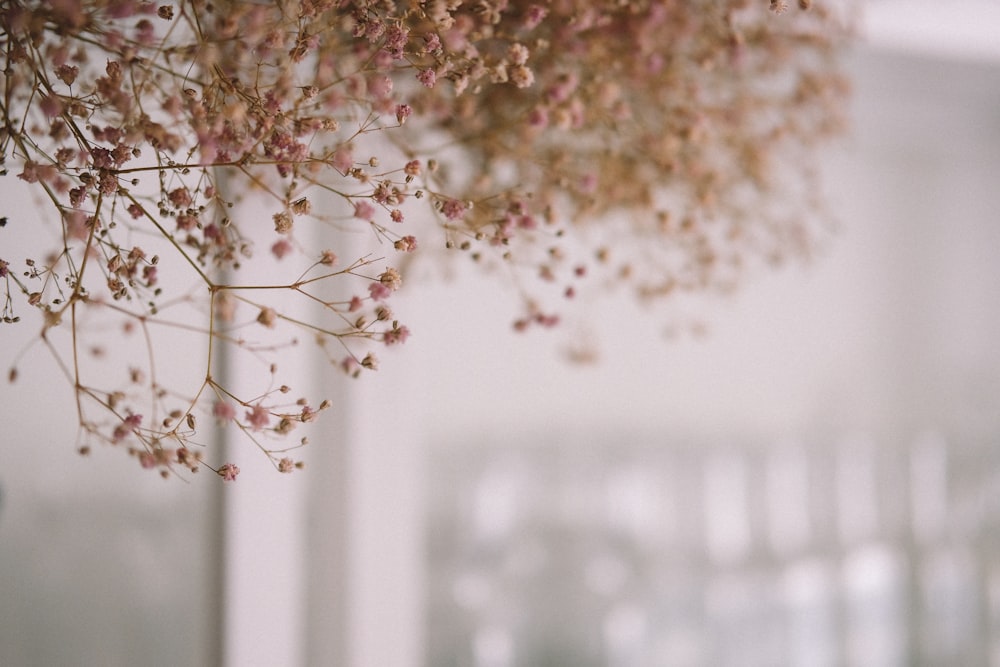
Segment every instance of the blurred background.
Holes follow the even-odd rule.
[[[18,383],[0,388],[0,665],[343,665],[348,667],[606,665],[1000,665],[1000,154],[1000,2],[872,1],[865,4],[864,41],[851,55],[853,131],[826,159],[828,194],[841,228],[811,263],[760,276],[735,296],[690,302],[664,316],[626,302],[601,305],[603,316],[588,329],[517,336],[509,327],[517,296],[501,282],[456,266],[460,284],[448,284],[428,270],[407,275],[407,286],[425,281],[409,303],[403,289],[394,308],[415,335],[374,374],[351,383],[330,372],[314,382],[336,405],[313,436],[303,474],[277,475],[262,457],[242,456],[240,482],[224,486],[205,476],[186,483],[153,478],[120,453],[99,448],[88,458],[77,457],[75,416],[52,409],[72,399],[42,348],[28,350]],[[6,365],[38,330],[27,321],[4,328],[0,348]],[[600,351],[596,364],[569,364],[563,351],[582,341]],[[0,230],[2,254],[16,254],[18,228]],[[10,177],[0,182],[5,203],[18,196]],[[192,360],[178,347],[178,365]]]

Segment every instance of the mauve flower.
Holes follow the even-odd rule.
[[[406,120],[412,113],[412,107],[407,104],[398,104],[395,109],[395,115],[398,123],[403,124]]]
[[[410,330],[404,325],[399,325],[384,333],[383,340],[386,345],[401,344],[405,343],[410,335]]]
[[[429,68],[419,71],[416,77],[418,81],[428,88],[433,88],[436,82],[436,72],[432,69]]]
[[[417,246],[417,241],[415,237],[411,235],[407,235],[394,242],[394,248],[399,251],[406,252],[412,252],[416,250]]]
[[[331,163],[334,168],[343,173],[347,173],[354,165],[352,151],[348,148],[340,148],[333,154]]]
[[[233,420],[235,417],[235,410],[233,406],[227,402],[222,400],[217,400],[213,406],[213,416],[221,422],[227,422]]]
[[[192,199],[190,193],[186,187],[179,187],[168,193],[168,199],[172,205],[178,208],[182,208],[190,206],[192,203]]]
[[[391,291],[389,287],[379,282],[373,282],[368,288],[372,299],[379,301],[386,299],[391,295]]]
[[[280,239],[271,246],[271,252],[279,260],[283,258],[293,250],[292,244],[287,239]]]
[[[235,481],[236,477],[240,473],[240,469],[234,464],[230,463],[226,463],[218,470],[218,474],[226,481]]]
[[[456,220],[462,218],[466,210],[466,206],[460,201],[453,199],[448,199],[443,202],[441,210],[447,219],[452,220]]]
[[[142,419],[142,415],[134,414],[130,414],[117,425],[113,431],[112,436],[112,441],[116,443],[121,441],[140,426]]]
[[[375,209],[368,201],[360,201],[355,203],[354,216],[359,219],[367,221],[371,221],[375,215]]]
[[[264,428],[269,424],[270,416],[268,410],[259,404],[255,404],[250,411],[247,411],[245,416],[248,422],[254,430],[260,430]]]

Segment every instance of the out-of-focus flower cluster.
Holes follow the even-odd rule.
[[[15,323],[26,305],[43,313],[42,340],[57,357],[76,394],[84,451],[93,439],[126,444],[143,466],[169,472],[208,466],[229,481],[240,471],[234,464],[207,464],[197,425],[208,419],[240,429],[283,473],[302,465],[287,456],[296,447],[270,445],[329,406],[302,398],[285,401],[277,364],[268,359],[261,388],[227,387],[215,380],[213,356],[226,345],[264,359],[285,347],[251,344],[249,332],[290,329],[318,339],[334,365],[353,375],[379,366],[372,345],[404,344],[410,332],[388,308],[410,257],[450,249],[485,264],[504,263],[537,282],[522,281],[525,308],[514,327],[554,326],[572,298],[584,291],[624,285],[643,298],[732,286],[748,267],[808,251],[813,233],[813,149],[841,128],[845,83],[836,61],[848,34],[844,21],[821,2],[799,2],[799,10],[769,0],[302,0],[286,2],[97,0],[49,2],[3,0],[0,4],[1,167],[33,187],[59,223],[58,243],[40,233],[34,258],[0,257],[4,322]],[[151,329],[169,324],[206,335],[205,377],[182,389],[167,389],[155,375],[158,350]],[[130,367],[125,389],[104,385],[109,375],[84,371],[83,357],[103,358],[104,347],[89,344],[85,327],[112,320],[147,344],[150,358],[142,368]],[[282,280],[246,282],[243,269],[262,261],[295,268]],[[343,261],[338,242],[364,229],[371,246]],[[306,322],[287,308],[293,296],[320,314]],[[316,229],[326,227],[331,248],[315,250]],[[52,341],[63,328],[72,331],[64,348]],[[2,210],[15,226],[36,224]]]

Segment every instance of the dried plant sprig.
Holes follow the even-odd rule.
[[[89,0],[57,3],[1,0],[0,160],[54,212],[59,242],[45,248],[43,235],[23,267],[8,255],[0,259],[4,323],[16,323],[24,305],[42,312],[41,340],[57,359],[75,394],[83,452],[96,440],[124,446],[161,474],[209,467],[227,480],[236,479],[237,465],[208,463],[199,425],[213,421],[229,425],[258,447],[281,473],[296,469],[291,447],[270,445],[330,405],[300,397],[288,403],[276,360],[302,336],[319,341],[332,363],[353,376],[379,367],[372,345],[404,343],[409,335],[387,303],[403,281],[397,268],[420,247],[453,248],[485,264],[489,257],[509,266],[523,287],[525,308],[514,327],[555,326],[563,308],[582,291],[624,284],[642,298],[730,287],[752,263],[777,261],[810,248],[814,147],[842,128],[841,101],[847,88],[836,59],[850,31],[824,3],[799,3],[802,12],[765,0],[696,1],[620,0],[302,0],[289,2]],[[164,328],[204,341],[202,380],[164,380]],[[301,239],[320,226],[369,231],[370,248],[344,267],[333,249],[316,254]],[[213,374],[218,350],[226,345],[262,365],[259,387],[225,387]],[[134,340],[143,361],[124,354],[116,360],[100,342],[111,326]],[[247,266],[291,267],[286,280],[244,279]]]

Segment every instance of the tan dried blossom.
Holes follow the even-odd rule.
[[[275,231],[280,234],[287,234],[291,232],[293,227],[293,220],[291,215],[286,211],[282,211],[273,215],[274,227]]]
[[[518,65],[511,69],[509,73],[510,81],[515,84],[518,88],[525,88],[531,86],[534,82],[534,75],[531,69],[523,65]]]
[[[396,269],[389,267],[379,276],[379,282],[390,290],[395,291],[401,287],[402,283],[402,278],[400,274]]]
[[[260,310],[256,320],[259,323],[269,328],[273,328],[276,324],[278,317],[276,312],[273,308],[265,307]]]

